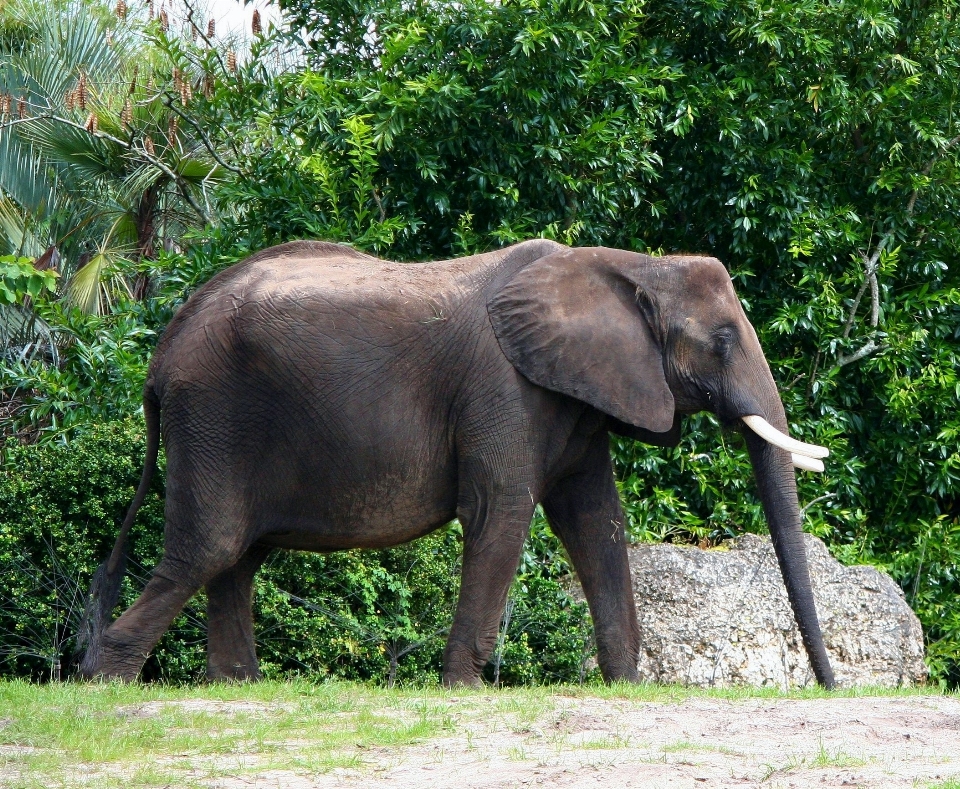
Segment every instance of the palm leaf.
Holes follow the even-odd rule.
[[[110,256],[103,252],[98,252],[81,268],[75,272],[68,283],[65,295],[65,299],[68,304],[79,309],[86,314],[100,314],[104,305],[102,282],[103,277],[111,262]]]
[[[9,130],[0,130],[0,189],[26,213],[42,217],[53,201],[53,187],[36,152],[16,135]]]
[[[56,364],[58,357],[56,342],[56,332],[31,309],[18,305],[0,305],[0,357],[9,362],[18,360],[29,361],[39,354],[45,354]]]
[[[48,119],[39,119],[34,122],[20,125],[19,132],[21,137],[49,162],[60,168],[71,170],[77,177],[92,180],[115,177],[125,169],[125,150],[116,144],[82,130]]]
[[[65,93],[75,86],[81,69],[86,72],[92,85],[112,82],[123,70],[123,62],[129,54],[128,38],[122,26],[115,32],[113,46],[106,46],[107,25],[104,19],[94,14],[88,4],[80,2],[66,3],[62,12],[41,11],[35,23],[37,32],[33,46],[26,47],[10,59],[11,66],[20,75],[23,89],[35,99],[61,109]],[[21,14],[35,4],[22,2],[11,4],[20,7]]]
[[[67,285],[64,298],[68,305],[75,307],[88,314],[104,314],[109,310],[112,300],[112,293],[122,290],[128,295],[132,295],[126,282],[115,270],[124,250],[117,240],[121,236],[129,232],[128,226],[132,220],[129,215],[121,215],[115,221],[97,251],[88,262],[73,273]]]

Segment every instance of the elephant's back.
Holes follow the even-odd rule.
[[[373,257],[346,246],[324,242],[294,242],[260,252],[224,272],[222,281],[212,280],[210,285],[217,297],[236,296],[244,303],[276,303],[289,304],[305,301],[316,301],[349,309],[358,304],[397,305],[397,309],[410,306],[415,299],[453,302],[471,299],[521,252],[552,243],[537,240],[489,253],[440,261],[401,263]]]
[[[175,316],[159,342],[151,369],[151,380],[158,382],[182,368],[186,356],[206,348],[216,356],[226,356],[238,346],[272,348],[280,342],[310,336],[315,343],[350,344],[356,339],[364,353],[379,343],[392,348],[417,336],[454,338],[456,324],[469,333],[486,329],[486,292],[514,268],[561,247],[553,242],[534,240],[482,255],[425,263],[400,263],[378,259],[343,245],[326,242],[295,242],[268,248],[219,273],[197,291]]]
[[[532,260],[563,248],[561,244],[543,239],[534,239],[492,252],[442,261],[399,263],[374,257],[342,244],[318,241],[298,241],[267,248],[224,270],[199,289],[176,318],[187,319],[212,303],[225,300],[238,301],[278,300],[317,297],[349,303],[371,297],[407,303],[412,295],[433,298],[457,294],[472,295],[496,278]]]

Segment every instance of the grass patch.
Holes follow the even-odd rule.
[[[340,768],[364,770],[369,749],[406,747],[462,731],[471,720],[495,721],[494,729],[522,733],[558,707],[564,697],[607,699],[613,701],[679,703],[691,698],[712,698],[736,701],[771,698],[902,697],[937,691],[910,689],[865,689],[828,693],[817,688],[788,693],[775,689],[703,689],[641,685],[594,685],[526,688],[446,690],[437,686],[384,688],[352,683],[267,682],[245,685],[186,686],[54,683],[39,686],[20,681],[0,682],[0,784],[11,789],[58,788],[201,786],[216,778],[253,776],[268,770],[308,776]],[[585,750],[632,748],[629,738],[614,734],[563,747]],[[804,766],[852,766],[863,762],[821,750],[803,760]],[[662,751],[719,750],[719,746],[678,741]],[[529,757],[521,744],[506,756],[522,762]],[[769,769],[770,775],[797,768],[797,763]],[[937,789],[960,789],[955,781]]]
[[[304,682],[176,687],[108,684],[55,684],[35,686],[20,682],[0,683],[0,744],[3,748],[4,785],[19,789],[35,786],[66,787],[81,785],[110,787],[186,785],[219,775],[224,755],[242,764],[231,771],[290,770],[299,773],[323,773],[335,767],[362,768],[365,748],[406,746],[438,735],[453,726],[444,695],[440,690],[389,690],[342,683],[315,685]]]
[[[664,753],[677,753],[686,751],[716,753],[737,757],[744,756],[742,752],[729,747],[703,742],[695,742],[684,740],[683,740],[663,746],[660,750]]]
[[[554,692],[572,696],[654,702],[681,702],[690,698],[707,698],[734,701],[761,699],[799,699],[897,697],[930,696],[935,695],[956,696],[957,692],[951,692],[932,686],[891,688],[881,687],[866,687],[826,690],[817,685],[788,691],[775,687],[762,687],[701,688],[671,685],[616,683],[605,685],[597,683],[578,686],[557,686]]]
[[[809,761],[809,765],[816,768],[823,768],[830,767],[843,769],[863,766],[867,763],[864,759],[848,754],[841,749],[834,751],[828,751],[821,741],[817,754]]]
[[[830,751],[821,740],[817,751],[809,757],[792,757],[785,765],[778,767],[771,764],[766,764],[760,782],[766,782],[776,775],[786,774],[799,769],[823,769],[827,768],[848,769],[863,766],[868,763],[864,759],[852,756],[842,750]]]
[[[606,734],[598,737],[583,739],[576,743],[573,747],[577,750],[611,750],[629,748],[634,746],[635,744],[631,737],[617,734]]]

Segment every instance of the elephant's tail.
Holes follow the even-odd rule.
[[[109,558],[99,566],[94,575],[86,599],[86,605],[77,640],[77,656],[83,653],[79,670],[82,677],[94,677],[100,661],[103,634],[110,623],[112,613],[118,602],[127,561],[127,544],[130,530],[136,515],[148,492],[152,477],[156,469],[160,442],[160,403],[149,384],[144,391],[143,407],[147,431],[145,461],[139,486],[128,510]]]

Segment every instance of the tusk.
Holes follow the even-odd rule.
[[[797,453],[791,453],[793,464],[796,468],[814,472],[822,472],[825,470],[823,462],[818,459],[796,454]]]
[[[814,458],[823,458],[828,456],[830,452],[827,448],[801,442],[786,435],[774,427],[762,417],[757,415],[748,415],[742,417],[743,422],[761,437],[770,443],[794,454]]]

